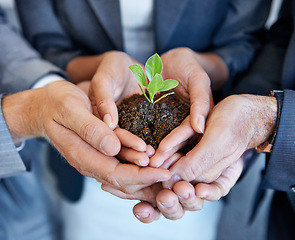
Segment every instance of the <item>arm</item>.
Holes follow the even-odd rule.
[[[53,1],[48,0],[40,1],[31,0],[26,2],[19,0],[21,1],[16,1],[16,5],[19,15],[20,20],[25,36],[28,40],[40,53],[43,57],[53,63],[60,68],[65,69],[69,61],[78,56],[83,55],[82,51],[75,46],[75,45],[61,25],[59,20],[55,14]],[[32,14],[31,9],[34,9],[34,14]]]
[[[4,119],[3,117],[1,105],[2,101],[2,96],[0,96],[0,110],[1,108],[0,117],[0,130],[1,134],[0,149],[0,178],[12,176],[26,171],[26,167],[24,163],[19,155],[17,150],[16,149],[14,142],[10,134]]]
[[[218,28],[213,40],[214,49],[210,52],[214,53],[221,57],[227,66],[229,73],[229,77],[228,86],[231,86],[233,78],[238,74],[246,70],[251,62],[254,58],[256,52],[261,45],[261,35],[264,30],[264,26],[267,19],[271,4],[270,0],[263,1],[255,0],[248,1],[238,0],[228,1],[228,10],[221,25]]]
[[[3,115],[11,135],[14,140],[24,139],[32,137],[44,137],[50,140],[51,142],[67,160],[70,164],[78,170],[81,174],[97,179],[98,181],[111,186],[124,192],[133,192],[157,182],[169,179],[170,175],[168,170],[162,169],[144,168],[131,164],[122,164],[114,156],[120,151],[120,143],[114,132],[95,116],[92,113],[91,105],[87,96],[83,91],[76,86],[66,81],[58,81],[48,85],[45,87],[21,92],[6,96],[3,100],[2,107]]]
[[[36,81],[43,76],[49,73],[56,73],[62,76],[66,77],[64,72],[50,63],[41,59],[38,53],[32,49],[20,35],[13,29],[10,26],[6,21],[4,14],[0,8],[0,46],[1,44],[0,53],[0,67],[1,71],[0,82],[0,88],[2,93],[10,93],[25,90],[31,88]]]
[[[294,187],[295,177],[295,161],[294,157],[295,151],[294,145],[295,139],[295,128],[293,120],[295,116],[295,107],[294,102],[295,96],[295,92],[290,90],[285,90],[280,122],[277,133],[274,146],[269,160],[266,165],[266,168],[263,180],[264,187],[274,189],[280,191],[293,192],[291,188]]]

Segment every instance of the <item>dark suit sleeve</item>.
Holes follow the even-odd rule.
[[[293,31],[293,19],[290,10],[291,8],[290,1],[285,1],[278,20],[269,31],[264,45],[249,71],[240,81],[234,90],[234,93],[246,93],[268,95],[271,90],[282,89],[282,75],[284,67],[284,62],[285,58]],[[291,90],[285,90],[285,94],[283,104],[280,122],[272,153],[268,156],[263,178],[263,187],[282,191],[291,192],[291,188],[295,185],[295,126],[294,122],[295,116],[295,91]]]
[[[64,70],[69,61],[77,56],[82,55],[82,53],[75,45],[61,26],[59,21],[55,14],[54,10],[53,1],[49,0],[25,0],[27,1],[20,0],[16,0],[16,4],[19,15],[20,20],[24,33],[29,42],[40,52],[43,57],[56,65]]]
[[[284,61],[290,39],[292,34],[293,28],[291,23],[293,18],[289,15],[285,16],[282,16],[271,28],[268,32],[264,41],[263,47],[261,49],[255,59],[251,65],[250,69],[242,75],[234,86],[231,94],[251,94],[268,95],[271,90],[277,89],[282,89],[281,81]]]
[[[294,122],[295,116],[295,91],[289,90],[285,90],[285,94],[280,122],[277,135],[272,153],[268,162],[267,165],[263,181],[264,187],[273,189],[281,191],[292,192],[292,187],[295,187],[295,126]]]
[[[257,50],[260,46],[260,38],[263,32],[271,4],[271,0],[266,0],[262,1],[258,0],[229,0],[227,8],[227,13],[221,26],[217,29],[213,39],[214,51],[217,54],[225,61],[230,73],[230,80],[234,78],[239,73],[246,70],[253,59]],[[231,86],[231,81],[227,84]]]

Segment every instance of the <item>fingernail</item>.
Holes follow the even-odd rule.
[[[147,158],[148,159],[144,158],[142,159],[140,159],[139,162],[140,166],[147,166],[149,163],[149,159]]]
[[[176,183],[182,180],[182,179],[179,175],[175,174],[174,174],[169,181],[170,186],[169,186],[171,190],[174,185]]]
[[[206,199],[207,197],[207,195],[202,195],[200,196],[196,196],[199,197],[201,199]]]
[[[178,197],[181,199],[188,199],[189,198],[189,194],[178,194]]]
[[[108,136],[105,136],[102,140],[100,144],[100,148],[101,150],[104,154],[112,156],[113,154],[117,154],[116,147],[117,141],[110,135],[106,135]]]
[[[112,118],[110,114],[105,114],[103,118],[103,122],[109,126],[111,129],[113,124]]]
[[[202,133],[203,135],[205,128],[205,119],[203,115],[199,115],[197,122],[197,128],[199,129],[200,133]]]
[[[139,218],[143,219],[148,218],[150,214],[149,213],[141,212],[139,213],[137,213],[135,214],[137,218]]]
[[[161,203],[163,202],[157,202],[158,204],[159,205],[164,208],[171,208],[174,204],[174,202],[167,202]]]
[[[146,152],[148,157],[152,157],[155,153],[155,150],[152,146],[148,145],[146,149]]]
[[[162,165],[164,161],[156,156],[154,157],[152,157],[150,162],[150,166],[153,167],[157,168],[161,166]]]

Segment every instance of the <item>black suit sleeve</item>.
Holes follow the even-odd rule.
[[[240,79],[237,84],[234,88],[232,93],[237,94],[251,94],[268,95],[271,90],[278,89],[282,88],[281,82],[284,60],[287,49],[292,32],[293,28],[292,23],[292,16],[282,16],[272,27],[266,35],[265,42],[262,48],[259,52],[255,60],[251,66],[248,72],[243,75]]]

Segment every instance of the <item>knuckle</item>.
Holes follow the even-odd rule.
[[[123,189],[124,191],[124,187],[121,186],[120,183],[119,183],[114,175],[110,173],[108,173],[104,178],[104,180],[108,183],[113,187],[116,189],[120,190],[120,191],[124,192]]]
[[[187,166],[184,166],[185,168],[184,174],[187,181],[191,181],[194,180],[200,176],[200,172],[198,168],[195,167],[195,165],[189,164],[184,164]]]
[[[80,129],[80,133],[82,138],[86,140],[88,140],[92,138],[92,136],[95,136],[97,131],[96,124],[94,123],[87,123],[85,122],[81,124]]]

